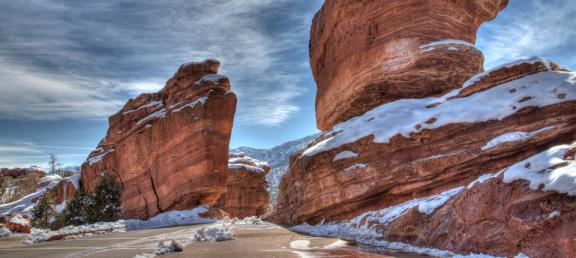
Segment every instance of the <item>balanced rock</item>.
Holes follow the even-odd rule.
[[[247,217],[264,215],[267,210],[269,203],[269,194],[267,190],[268,184],[266,178],[266,174],[271,170],[267,163],[252,158],[243,153],[231,153],[228,166],[228,174],[226,186],[226,192],[219,200],[217,206],[225,212],[231,217],[243,218]]]
[[[404,98],[421,98],[441,94],[458,87],[471,76],[482,71],[483,63],[482,53],[474,47],[478,27],[484,22],[492,19],[508,4],[507,0],[453,1],[435,0],[426,1],[414,0],[389,0],[383,1],[350,0],[326,1],[314,18],[310,36],[310,64],[317,84],[316,109],[318,129],[325,131],[339,123],[372,109],[381,104]]]
[[[326,133],[305,150],[293,156],[289,172],[284,176],[280,187],[278,201],[271,219],[283,224],[318,223],[323,220],[334,221],[351,218],[364,212],[380,209],[416,198],[424,197],[467,184],[483,173],[496,172],[532,155],[555,145],[569,143],[576,140],[576,89],[573,72],[567,72],[550,62],[537,58],[533,58],[504,65],[493,70],[474,76],[464,84],[464,88],[456,89],[440,97],[434,98],[401,100],[381,105],[361,115],[338,125]]]
[[[82,184],[89,191],[94,189],[102,172],[117,177],[123,188],[122,203],[124,215],[129,218],[147,218],[164,211],[190,209],[203,204],[207,205],[214,204],[225,190],[230,136],[236,107],[236,95],[231,91],[229,78],[218,74],[219,62],[213,59],[198,63],[183,64],[159,93],[147,93],[130,100],[120,111],[109,118],[109,131],[82,166]]]

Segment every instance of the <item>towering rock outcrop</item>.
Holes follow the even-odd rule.
[[[478,61],[479,52],[459,41],[428,42],[439,39],[453,39],[473,42],[475,31],[481,22],[493,18],[507,1],[326,1],[321,11],[316,15],[312,35],[323,40],[311,40],[312,65],[318,83],[317,120],[320,129],[335,125],[306,149],[292,156],[289,172],[282,179],[277,203],[273,212],[267,215],[270,220],[302,229],[318,224],[307,232],[350,238],[360,242],[381,244],[398,241],[419,246],[448,249],[458,253],[483,252],[494,255],[508,255],[522,251],[536,256],[546,250],[547,238],[561,237],[563,243],[551,247],[561,249],[556,254],[565,255],[572,248],[576,223],[573,212],[563,212],[573,206],[576,193],[575,169],[572,163],[558,162],[558,158],[550,154],[554,146],[576,142],[576,74],[538,57],[511,63],[474,75],[479,69],[464,68],[464,76],[460,69]],[[539,183],[528,185],[499,178],[464,190],[468,184],[509,168],[518,168],[515,164],[538,153],[545,156],[539,164],[521,163],[536,177],[557,183],[574,190],[574,194],[551,187],[539,188]],[[360,29],[372,16],[378,24],[387,21],[392,28],[381,28],[391,33],[377,34],[365,52],[371,54],[350,54],[361,47],[349,47],[347,41],[363,41],[362,35],[336,36],[356,26]],[[405,61],[388,57],[388,44],[397,44],[399,53],[410,53]],[[407,36],[421,19],[430,24],[411,41]],[[431,51],[434,62],[411,66],[411,60],[418,60]],[[543,229],[548,223],[539,219],[557,209],[551,229]],[[406,7],[405,16],[415,17],[412,23],[394,13],[405,10],[398,6]],[[406,211],[420,203],[418,216],[406,215]],[[447,61],[440,61],[450,51],[461,53]],[[443,19],[445,26],[433,26],[436,19]],[[468,31],[468,37],[459,37],[458,31]],[[390,59],[394,65],[377,66]],[[496,244],[488,236],[495,236],[502,243]],[[505,218],[498,220],[492,215],[492,211]],[[439,81],[447,87],[438,90]],[[378,85],[379,92],[367,85]],[[562,174],[553,169],[563,166]],[[442,17],[437,17],[439,10],[444,10]],[[474,214],[466,210],[478,208]],[[460,6],[448,12],[450,6]],[[419,13],[415,10],[435,10]],[[394,87],[400,90],[392,94]]]
[[[222,195],[216,206],[224,211],[231,217],[243,218],[253,216],[262,216],[267,210],[269,203],[269,194],[267,190],[268,184],[266,178],[266,174],[271,170],[267,163],[251,158],[243,153],[231,153],[228,166],[228,175],[226,185],[226,193]]]
[[[236,97],[230,88],[230,82],[226,76],[217,74],[220,63],[215,60],[207,60],[200,63],[183,64],[160,92],[151,94],[143,94],[129,101],[120,111],[109,118],[109,129],[107,135],[82,166],[82,183],[90,192],[96,185],[101,173],[110,173],[118,178],[123,188],[122,204],[125,217],[133,218],[147,218],[163,211],[189,209],[202,204],[214,204],[225,190],[230,135],[236,106]]]
[[[419,98],[437,95],[458,87],[471,76],[482,71],[483,59],[482,53],[474,47],[477,29],[484,22],[492,19],[508,4],[507,0],[453,1],[433,0],[429,1],[407,0],[372,1],[368,0],[340,0],[338,1],[326,1],[314,18],[311,30],[310,51],[310,61],[313,74],[318,86],[316,100],[317,125],[320,130],[327,130],[336,124],[361,114],[381,104],[404,98]]]

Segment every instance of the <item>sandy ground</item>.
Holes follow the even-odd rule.
[[[21,244],[22,237],[0,238],[0,258],[15,258],[40,257],[46,258],[57,257],[126,257],[130,258],[147,253],[153,253],[153,247],[161,239],[173,239],[180,243],[186,244],[184,252],[166,255],[161,257],[192,257],[197,258],[208,257],[212,258],[243,257],[296,257],[389,257],[418,258],[423,256],[407,254],[396,254],[382,250],[368,249],[348,244],[347,242],[338,239],[304,236],[275,225],[267,223],[263,225],[234,225],[230,228],[236,233],[237,240],[212,243],[191,242],[190,238],[199,229],[208,225],[198,225],[133,231],[102,235],[96,235],[79,239],[55,241],[30,245]],[[376,251],[382,254],[371,253]]]

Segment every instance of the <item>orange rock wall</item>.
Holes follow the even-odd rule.
[[[230,136],[236,107],[236,97],[230,88],[229,78],[217,74],[220,63],[214,59],[199,63],[183,64],[160,92],[151,94],[143,94],[131,100],[117,113],[110,117],[108,133],[82,166],[82,184],[89,190],[93,190],[102,172],[110,173],[118,178],[123,188],[122,206],[125,216],[129,218],[147,218],[164,211],[190,209],[202,204],[210,205],[215,203],[225,190]]]

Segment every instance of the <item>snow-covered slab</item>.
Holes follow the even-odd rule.
[[[534,131],[528,132],[512,132],[500,135],[486,143],[481,149],[483,150],[487,150],[495,147],[503,143],[510,142],[519,141],[523,141],[528,139],[542,132],[550,130],[556,127],[554,126],[550,126],[548,127],[542,128]]]
[[[354,152],[350,151],[343,151],[335,155],[334,159],[333,157],[333,162],[344,159],[353,158],[358,157],[358,154]]]
[[[313,145],[302,153],[306,156],[313,156],[319,153],[337,148],[345,144],[352,143],[370,135],[374,136],[373,143],[388,143],[393,136],[398,135],[409,138],[411,133],[416,133],[426,129],[433,129],[450,124],[461,123],[479,123],[494,120],[501,120],[514,114],[526,107],[542,107],[576,100],[576,72],[553,72],[547,71],[526,76],[465,97],[448,99],[457,96],[462,89],[456,89],[439,98],[409,99],[403,99],[381,105],[361,115],[348,120],[335,126],[325,134],[328,138]],[[565,94],[565,98],[558,98],[559,93]],[[430,104],[440,103],[440,104],[430,108]],[[515,91],[509,91],[514,87]]]
[[[366,168],[367,166],[367,164],[363,163],[358,163],[354,164],[344,169],[344,172],[351,172],[358,169]]]
[[[548,191],[553,190],[559,193],[567,194],[569,196],[576,196],[576,162],[573,160],[564,160],[564,157],[569,149],[576,147],[576,143],[571,145],[563,145],[554,147],[546,151],[536,154],[521,162],[514,164],[503,172],[504,176],[504,182],[509,183],[518,180],[526,180],[530,182],[530,188],[534,190]]]
[[[199,81],[195,82],[196,85],[200,85],[204,82],[211,82],[215,84],[218,84],[221,79],[227,79],[229,78],[225,75],[215,74],[210,74],[203,76]]]
[[[230,169],[237,170],[241,169],[257,173],[264,173],[265,171],[265,170],[259,167],[247,165],[245,164],[228,164],[228,168]]]
[[[533,57],[528,59],[522,59],[503,64],[503,65],[498,66],[487,71],[477,74],[472,77],[463,84],[462,88],[465,88],[470,86],[479,81],[484,77],[495,71],[499,70],[503,68],[510,68],[517,65],[524,64],[534,64],[539,62],[543,64],[551,71],[550,64],[550,62],[540,57],[536,56]]]
[[[115,151],[114,149],[104,151],[103,149],[99,148],[101,150],[98,152],[96,152],[89,157],[87,161],[91,165],[95,164],[99,162],[108,154]]]
[[[136,111],[150,107],[159,106],[163,106],[163,102],[160,100],[155,100],[157,101],[152,101],[135,109],[126,111],[122,113],[125,115]]]
[[[53,188],[57,186],[60,180],[52,180],[57,177],[50,177],[53,179],[48,180],[49,183],[45,186],[38,189],[34,192],[16,201],[9,203],[4,204],[0,204],[0,215],[7,216],[13,213],[18,212],[22,212],[29,213],[36,203],[32,201],[40,197],[48,190]]]
[[[171,111],[174,112],[179,112],[185,108],[189,107],[192,109],[198,104],[204,105],[208,98],[207,96],[203,96],[193,101],[192,102],[182,106]]]

